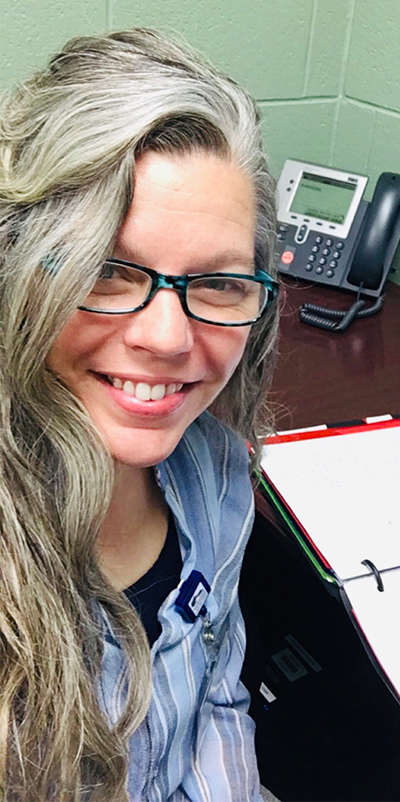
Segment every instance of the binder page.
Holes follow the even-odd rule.
[[[378,570],[400,566],[400,426],[371,430],[366,426],[350,433],[312,439],[304,439],[264,445],[261,466],[281,497],[338,576],[343,580],[371,572],[361,562],[366,559],[372,561]]]
[[[400,666],[398,636],[398,612],[400,605],[400,570],[381,573],[384,591],[378,592],[375,576],[370,576],[345,583],[344,590],[359,624],[363,631],[379,663],[400,695]]]

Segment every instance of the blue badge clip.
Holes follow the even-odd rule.
[[[209,584],[201,572],[193,569],[188,578],[181,585],[179,594],[176,600],[175,605],[178,610],[184,619],[192,623],[195,621],[199,614],[204,616],[206,612],[205,602],[211,589]]]

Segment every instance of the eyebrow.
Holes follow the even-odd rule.
[[[217,270],[223,268],[236,265],[239,265],[245,268],[253,269],[255,264],[254,254],[248,255],[236,250],[229,250],[220,254],[214,255],[208,258],[203,258],[199,259],[199,264],[203,267],[212,268]]]
[[[202,272],[205,269],[217,271],[222,270],[226,268],[239,266],[245,270],[251,271],[255,269],[255,259],[254,254],[250,255],[246,255],[238,250],[232,249],[218,254],[207,257],[200,257],[196,264],[188,265],[185,269],[187,275],[194,273]],[[126,259],[127,261],[131,261],[138,266],[149,266],[139,259],[129,259],[125,256],[114,256],[114,258]]]

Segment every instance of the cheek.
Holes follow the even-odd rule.
[[[242,357],[245,349],[249,334],[249,329],[226,329],[222,334],[217,335],[213,347],[213,352],[215,356],[216,365],[218,366],[221,377],[228,381],[234,372]]]
[[[48,366],[64,376],[80,366],[83,361],[102,347],[104,341],[110,338],[110,332],[93,317],[93,320],[82,319],[81,313],[77,312],[67,323],[56,340],[49,354],[47,361]]]

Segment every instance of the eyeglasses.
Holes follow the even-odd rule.
[[[160,289],[171,289],[178,292],[184,312],[191,318],[206,323],[223,326],[242,326],[252,324],[259,320],[278,295],[279,284],[264,270],[256,270],[254,276],[237,273],[217,272],[177,276],[160,274],[154,270],[119,259],[110,258],[104,263],[97,280],[85,302],[79,309],[88,312],[113,315],[133,313],[146,307]]]

